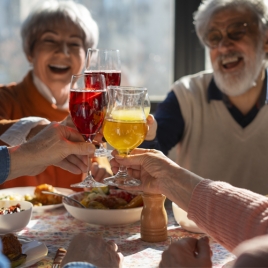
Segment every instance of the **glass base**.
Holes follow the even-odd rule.
[[[141,183],[141,181],[136,179],[132,177],[127,175],[128,176],[114,175],[116,176],[109,177],[104,179],[103,182],[108,185],[113,186],[118,186],[116,187],[125,186],[139,186]]]
[[[103,187],[107,187],[107,185],[102,183],[100,183],[94,180],[84,180],[84,181],[74,184],[70,185],[71,187],[78,188],[91,188],[95,187],[99,188]]]

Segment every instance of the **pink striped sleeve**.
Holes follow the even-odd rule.
[[[268,233],[268,198],[244,189],[234,187],[227,183],[223,182],[217,182],[209,180],[204,180],[197,185],[193,192],[188,209],[188,217],[192,220],[209,235],[229,250],[232,251],[238,244],[247,239],[260,235]]]

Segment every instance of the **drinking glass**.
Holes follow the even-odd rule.
[[[143,106],[145,95],[147,92],[147,88],[131,87],[120,87],[110,86],[108,89],[109,102],[103,126],[103,134],[107,142],[118,151],[119,155],[127,155],[135,148],[143,142],[147,132],[147,128],[146,119]],[[109,185],[118,186],[122,185],[135,186],[140,184],[140,181],[128,175],[126,166],[120,166],[117,174],[111,177],[104,179],[104,183]]]
[[[69,108],[72,120],[78,130],[82,135],[86,142],[92,142],[95,136],[100,129],[102,125],[105,115],[108,101],[107,96],[106,84],[104,75],[98,74],[80,74],[76,75],[73,75],[71,81],[71,85],[69,101]],[[76,184],[72,184],[71,187],[85,188],[86,187],[101,187],[106,185],[95,181],[89,168],[87,176],[84,181],[80,182]]]
[[[106,82],[106,86],[120,86],[121,78],[121,69],[120,54],[119,50],[105,49],[93,49],[89,48],[87,52],[85,71],[85,73],[95,73],[104,74]],[[100,142],[98,152],[99,156],[111,156],[111,150],[104,148],[102,143]]]
[[[149,95],[150,94],[146,93],[144,101],[144,110],[146,118],[147,118],[150,113],[151,105],[149,97]]]

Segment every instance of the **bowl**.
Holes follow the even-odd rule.
[[[182,209],[176,204],[173,201],[172,203],[172,208],[175,219],[178,224],[184,229],[191,232],[198,233],[204,233],[204,231],[203,231],[197,226],[195,222],[187,218],[187,212]]]
[[[67,198],[63,198],[63,204],[68,212],[75,218],[81,221],[88,222],[86,223],[97,225],[115,225],[113,226],[131,224],[140,220],[141,214],[143,207],[132,208],[126,209],[98,209],[82,208],[74,206],[74,203],[69,202]],[[84,192],[81,192],[73,194],[68,195],[68,196],[77,200],[81,201],[84,195]]]
[[[17,201],[13,200],[5,201],[1,200],[0,203],[0,208],[8,208],[15,205],[20,204],[21,208],[21,210],[25,210],[16,213],[3,215],[0,215],[0,234],[3,234],[17,232],[21,230],[26,227],[29,222],[31,218],[33,206],[31,202],[25,201]]]

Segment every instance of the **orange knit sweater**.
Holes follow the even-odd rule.
[[[32,75],[30,71],[23,80],[22,82],[17,84],[13,83],[6,86],[0,86],[0,135],[21,118],[31,116],[36,116],[46,118],[51,121],[61,121],[70,113],[67,111],[59,110],[56,106],[48,102],[38,91],[33,83]],[[47,183],[57,187],[61,187],[70,188],[70,184],[81,181],[82,177],[82,174],[76,175],[70,173],[58,167],[50,166],[42,173],[36,176],[24,176],[7,182],[1,185],[0,189],[11,187],[30,186],[35,186],[43,183]],[[0,146],[5,144],[0,140]]]

